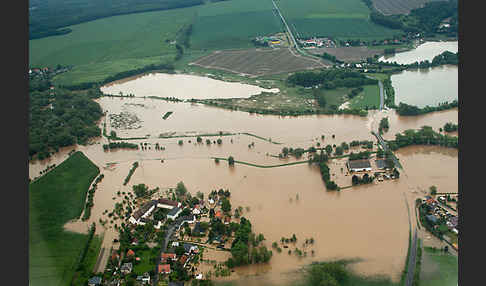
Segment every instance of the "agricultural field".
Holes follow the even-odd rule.
[[[380,99],[379,88],[377,84],[375,85],[367,85],[363,86],[364,90],[362,92],[351,99],[349,107],[353,108],[357,108],[364,109],[367,107],[370,108],[379,108],[380,104]]]
[[[29,277],[30,285],[68,285],[71,281],[82,250],[86,245],[88,238],[88,234],[81,234],[65,231],[62,226],[67,222],[80,216],[84,208],[87,192],[91,183],[99,173],[99,169],[81,152],[76,152],[69,158],[47,174],[30,184],[29,189]],[[96,256],[89,256],[96,261]]]
[[[382,39],[387,38],[400,33],[400,31],[386,28],[371,22],[369,18],[370,10],[361,0],[343,0],[339,1],[329,0],[303,0],[299,1],[287,0],[280,0],[276,2],[287,21],[297,38],[322,37],[330,37],[336,39],[361,39],[365,40]]]
[[[431,248],[425,247],[423,252],[421,272],[420,275],[420,286],[452,286],[457,285],[458,281],[458,259],[456,256],[449,254],[445,254],[438,250],[434,251]]]
[[[421,8],[425,3],[435,1],[440,1],[438,0],[371,0],[376,10],[380,12],[385,15],[402,14],[408,14],[412,10],[417,8]]]
[[[280,20],[273,10],[273,5],[271,0],[232,0],[212,3],[201,6],[198,10],[197,18],[194,24],[193,33],[191,37],[191,48],[197,50],[233,49],[242,48],[250,48],[254,46],[251,40],[257,36],[262,36],[274,34],[285,30]]]
[[[103,79],[116,73],[145,66],[152,63],[157,64],[174,58],[176,54],[176,47],[171,41],[175,40],[178,32],[184,25],[194,20],[196,7],[186,8],[109,17],[76,25],[70,27],[73,31],[69,34],[38,39],[29,41],[29,64],[34,67],[43,66],[74,65],[73,70],[59,75],[53,79],[55,83],[73,82],[77,83]]]
[[[208,56],[199,59],[191,64],[212,69],[218,69],[240,74],[245,74],[253,76],[257,76],[273,74],[286,73],[299,70],[321,68],[326,66],[321,62],[300,56],[296,56],[286,48],[278,49],[258,49],[238,50],[218,51],[214,52]]]

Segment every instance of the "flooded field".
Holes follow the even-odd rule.
[[[262,168],[238,164],[230,168],[225,160],[217,164],[212,158],[234,156],[235,160],[265,166],[283,164],[297,159],[276,159],[283,147],[303,147],[332,145],[355,140],[375,140],[370,131],[375,130],[381,117],[388,116],[391,128],[383,137],[393,140],[395,133],[428,125],[437,130],[447,122],[457,122],[457,109],[433,113],[415,117],[400,117],[392,110],[380,112],[371,110],[368,117],[346,115],[320,115],[289,117],[256,115],[238,111],[232,111],[190,103],[173,103],[155,99],[102,97],[96,100],[108,114],[100,123],[101,129],[106,122],[107,134],[114,130],[119,138],[150,136],[146,139],[130,140],[131,144],[149,143],[150,150],[126,150],[104,151],[101,145],[109,142],[103,136],[92,145],[67,148],[47,160],[29,163],[29,174],[32,179],[48,165],[61,163],[72,149],[80,150],[99,167],[104,176],[94,195],[94,203],[89,221],[66,224],[66,229],[82,232],[94,221],[97,225],[97,231],[104,232],[103,248],[109,249],[116,234],[114,227],[119,221],[110,222],[105,210],[111,211],[116,203],[124,200],[117,192],[131,192],[133,185],[143,183],[152,188],[158,187],[162,190],[173,187],[182,180],[193,195],[198,191],[208,194],[216,188],[230,189],[232,207],[244,207],[243,215],[251,220],[254,233],[264,233],[266,247],[283,237],[290,237],[295,234],[298,240],[290,249],[302,248],[302,242],[312,237],[316,243],[305,248],[308,255],[302,258],[287,253],[288,249],[283,249],[282,254],[275,251],[271,263],[236,268],[229,280],[237,280],[238,285],[283,285],[296,278],[295,272],[301,267],[313,261],[358,257],[361,261],[353,265],[353,270],[364,275],[386,275],[397,282],[403,269],[408,245],[409,223],[408,207],[413,203],[414,196],[434,184],[442,192],[457,192],[457,151],[438,147],[409,147],[398,151],[397,155],[404,167],[401,178],[396,181],[377,182],[369,185],[349,188],[338,192],[326,192],[318,167],[305,164],[268,168]],[[351,178],[345,175],[344,160],[330,161],[332,177],[340,186],[349,185]],[[139,119],[139,128],[112,124],[110,114],[128,114]],[[125,187],[123,182],[135,160],[140,164]],[[196,143],[196,134],[212,134],[217,136],[202,136],[204,142]],[[177,138],[158,138],[161,134],[165,136],[190,136]],[[159,143],[165,150],[155,150],[154,143]],[[100,219],[108,221],[104,229],[100,224]],[[169,111],[174,112],[164,120],[163,115]],[[220,131],[232,134],[219,137]],[[218,138],[222,139],[222,145],[215,142]],[[216,252],[213,257],[224,257]],[[308,159],[306,154],[300,160]],[[208,138],[212,144],[206,144]]]
[[[458,98],[458,67],[451,65],[445,65],[427,69],[413,70],[407,70],[391,76],[392,85],[395,90],[395,104],[397,105],[402,102],[420,107],[431,106],[436,106],[440,103],[447,101],[450,102]]]
[[[145,96],[174,97],[180,99],[193,99],[230,98],[245,98],[265,92],[278,92],[278,89],[266,89],[256,86],[233,82],[227,82],[200,76],[181,74],[152,73],[143,76],[117,81],[101,87],[101,91],[106,94],[117,95],[121,93],[125,95],[132,94],[136,96]]]
[[[427,60],[431,61],[436,56],[446,51],[454,52],[454,53],[458,52],[458,41],[443,41],[439,42],[426,42],[418,46],[416,49],[404,52],[398,53],[394,55],[384,56],[379,59],[380,61],[387,62],[396,62],[400,64],[410,64],[416,61],[423,61]]]

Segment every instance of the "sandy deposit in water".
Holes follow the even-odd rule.
[[[265,92],[279,92],[279,89],[266,89],[252,85],[233,82],[227,82],[206,77],[192,75],[180,74],[150,73],[149,74],[114,83],[101,87],[101,91],[106,94],[119,95],[121,91],[124,95],[133,94],[136,96],[148,96],[171,97],[175,97],[179,99],[189,99],[193,98],[198,99],[225,98],[245,98]]]
[[[427,60],[431,61],[436,56],[444,52],[445,51],[449,51],[454,53],[458,52],[458,41],[448,41],[446,42],[426,42],[420,45],[415,49],[390,56],[384,56],[379,59],[380,61],[391,62],[396,62],[400,64],[410,64],[416,61],[422,61]]]

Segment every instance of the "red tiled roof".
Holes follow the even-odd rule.
[[[127,256],[131,256],[135,255],[135,252],[133,250],[129,249],[127,252]]]
[[[158,267],[158,273],[169,273],[171,272],[170,265],[171,264],[160,264]]]
[[[160,198],[157,202],[161,204],[164,204],[173,206],[177,207],[178,206],[178,202],[170,200],[164,198]]]
[[[162,253],[161,257],[163,261],[164,260],[170,259],[174,259],[176,258],[176,254],[174,253]]]
[[[222,212],[221,211],[217,211],[215,214],[215,217],[220,218],[222,218]]]

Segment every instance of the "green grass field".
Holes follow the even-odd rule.
[[[428,248],[424,248],[423,257],[422,267],[420,277],[420,286],[452,286],[457,285],[458,281],[458,260],[456,256],[449,254],[444,254],[439,251],[434,252],[434,251]]]
[[[363,86],[364,89],[365,90],[350,100],[350,104],[349,107],[354,108],[364,108],[367,106],[370,108],[374,106],[379,109],[380,103],[380,99],[379,88],[377,84],[375,85],[367,85]]]
[[[289,0],[278,0],[277,4],[292,30],[297,37],[311,37],[316,36],[327,37],[331,37],[339,39],[361,39],[366,40],[386,38],[398,33],[399,31],[386,28],[372,23],[369,19],[370,9],[360,0],[342,0],[338,1],[332,0],[303,0],[299,1]]]
[[[174,58],[176,54],[175,45],[170,43],[176,38],[177,33],[184,25],[194,20],[197,7],[125,15],[106,18],[71,26],[72,32],[66,35],[43,38],[29,41],[29,66],[54,66],[58,64],[75,66],[73,70],[67,73],[58,75],[54,80],[55,83],[63,83],[72,82],[77,83],[95,80],[100,80],[119,72],[136,68],[155,63],[165,62]]]
[[[30,184],[29,189],[29,277],[30,285],[69,285],[74,272],[74,268],[87,241],[87,235],[64,231],[63,226],[68,221],[79,217],[83,210],[87,192],[90,184],[99,173],[99,169],[81,152],[77,152],[54,169],[36,181]]]
[[[198,11],[198,16],[194,26],[193,36],[191,38],[191,47],[194,49],[226,49],[251,48],[255,46],[251,43],[251,39],[257,36],[261,36],[273,34],[283,31],[283,27],[280,21],[272,10],[273,6],[271,0],[232,0],[203,5]]]

